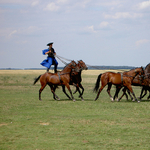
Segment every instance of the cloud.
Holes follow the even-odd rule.
[[[94,26],[92,25],[93,26],[88,26],[84,28],[84,32],[87,33],[96,33],[95,29],[94,31]]]
[[[15,35],[19,36],[22,35],[33,35],[39,32],[37,31],[41,31],[39,30],[41,29],[35,26],[30,26],[26,28],[21,28],[14,30],[10,29],[12,30],[8,29],[9,31],[6,32],[2,34],[4,35],[2,36],[7,36],[5,37],[11,38]]]
[[[12,37],[13,34],[17,33],[17,30],[13,30],[8,36],[9,38]]]
[[[34,1],[30,4],[33,6],[35,6],[39,4],[39,1]]]
[[[141,9],[145,9],[149,7],[150,7],[150,0],[149,1],[145,1],[139,4],[139,8]]]
[[[44,10],[49,11],[58,11],[60,7],[56,4],[53,2],[51,3],[49,3]]]
[[[149,42],[150,42],[150,40],[145,39],[141,39],[141,40],[136,41],[136,46],[140,46]]]
[[[66,3],[70,1],[67,0],[57,0],[57,3]]]
[[[104,15],[105,18],[116,19],[121,19],[119,18],[123,19],[121,18],[125,19],[130,18],[135,18],[142,17],[142,15],[138,13],[134,13],[124,12],[118,12],[113,15],[105,14]]]
[[[99,27],[102,28],[104,28],[108,26],[110,24],[108,22],[104,21],[102,22],[101,22]]]

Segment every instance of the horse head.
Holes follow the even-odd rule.
[[[72,72],[79,72],[80,70],[79,66],[77,64],[73,59],[70,64],[70,66],[72,70]]]
[[[81,60],[78,61],[78,66],[79,66],[81,70],[87,70],[88,68],[85,63]]]
[[[140,68],[136,68],[135,71],[136,75],[140,74],[138,75],[143,76],[145,75],[145,72],[142,66]]]

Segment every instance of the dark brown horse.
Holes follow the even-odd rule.
[[[79,97],[81,97],[82,101],[84,100],[82,96],[84,91],[84,89],[81,83],[82,80],[81,75],[82,70],[87,70],[88,68],[85,63],[81,60],[79,60],[77,64],[80,69],[80,71],[78,72],[74,72],[74,70],[71,74],[71,79],[69,84],[72,85],[74,85],[76,88],[76,92],[75,90],[74,95],[78,90],[79,94]],[[62,85],[63,91],[67,96],[70,100],[70,96],[66,93],[65,87],[66,86]],[[79,88],[83,89],[82,90],[82,92],[81,92]]]
[[[112,84],[117,86],[119,87],[120,85],[120,87],[124,86],[128,88],[134,97],[137,102],[137,98],[136,98],[131,85],[132,81],[135,77],[136,76],[139,74],[139,75],[144,74],[144,71],[142,67],[138,68],[137,68],[133,70],[133,69],[128,72],[128,75],[122,75],[121,73],[107,72],[99,75],[96,82],[94,90],[95,91],[97,92],[98,90],[99,89],[99,91],[96,98],[94,99],[97,100],[99,96],[99,95],[105,86],[108,85],[107,91],[109,95],[111,100],[114,101],[113,97],[111,96],[110,91]],[[101,85],[100,90],[99,87],[100,83],[101,80]]]
[[[54,100],[56,97],[59,101],[60,100],[56,94],[55,95],[55,90],[58,85],[62,85],[66,86],[70,93],[73,100],[74,101],[75,101],[74,96],[73,98],[72,92],[69,85],[71,79],[71,75],[72,71],[77,72],[81,71],[80,70],[80,69],[76,63],[75,61],[71,61],[71,63],[69,63],[69,64],[65,66],[63,70],[57,73],[52,73],[46,72],[45,74],[41,75],[36,79],[35,78],[34,85],[40,78],[41,87],[39,91],[39,100],[41,100],[41,93],[48,83],[49,87],[50,85],[51,91],[53,94]]]
[[[141,75],[136,76],[134,80],[132,81],[132,85],[135,86],[142,86],[141,94],[140,95],[139,99],[142,99],[147,93],[147,89],[149,92],[150,93],[150,64],[148,64],[145,68],[144,72],[145,70],[145,75],[143,76],[139,76]],[[123,95],[117,100],[120,101],[125,94],[127,101],[128,99],[128,95],[126,94],[126,90],[127,91],[132,101],[133,99],[133,97],[131,95],[129,90],[125,88],[123,88],[122,92],[123,90]],[[150,98],[150,94],[149,94],[148,98],[146,99],[149,99]],[[144,91],[145,91],[144,95],[142,95]]]
[[[141,100],[147,93],[148,90],[149,92],[149,96],[146,98],[149,99],[150,97],[150,63],[146,65],[148,66],[145,67],[145,74],[146,86],[143,86],[141,91],[140,98]],[[144,90],[145,92],[143,96],[143,94]]]

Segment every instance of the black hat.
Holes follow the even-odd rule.
[[[48,43],[47,46],[52,45],[54,43],[52,42],[50,43]]]

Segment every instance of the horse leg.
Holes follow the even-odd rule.
[[[72,92],[68,83],[66,84],[65,85],[69,91],[74,102],[75,101],[76,101],[73,96]]]
[[[82,96],[84,91],[84,90],[83,86],[79,83],[78,85],[77,83],[77,87],[79,94],[79,96],[82,100],[83,102],[84,100]],[[80,91],[79,86],[82,90],[82,94]]]
[[[130,95],[131,100],[133,100],[133,98],[128,88],[127,90],[129,97]]]
[[[101,92],[106,85],[102,86],[101,86],[97,95],[95,99],[95,101],[98,99]]]
[[[54,93],[52,91],[53,95],[53,97],[56,101],[57,99],[60,100],[56,94],[55,93],[54,95],[55,91],[57,87],[58,86],[54,85],[53,86],[51,84],[50,88],[51,90],[51,86],[52,86],[52,88],[54,92]]]
[[[131,86],[132,85],[128,85],[127,87],[132,94],[135,100],[131,100],[134,101],[141,102],[139,101],[138,101],[135,95]]]
[[[83,95],[84,91],[84,89],[81,83],[79,83],[79,87],[82,89],[82,93],[81,93],[80,97]]]
[[[84,101],[83,96],[82,98],[83,93],[82,93],[81,92],[79,88],[80,86],[80,84],[76,83],[78,84],[73,83],[73,84],[76,88],[76,89],[79,93],[79,98],[83,99],[81,100]],[[81,86],[82,88],[82,85]],[[82,91],[83,92],[83,89]]]
[[[108,93],[112,102],[114,101],[114,100],[110,93],[110,88],[111,90],[112,84],[110,83],[108,83],[107,93]]]
[[[116,86],[116,91],[114,97],[114,101],[117,97],[117,101],[119,101],[118,96],[119,91],[120,93],[121,86]]]
[[[127,91],[131,98],[132,100],[133,98],[131,95],[129,90],[125,87],[124,87],[122,91],[123,91],[123,92],[122,96],[119,98],[119,102],[125,94],[126,98],[127,101],[128,99],[128,95],[126,94],[126,90]]]
[[[41,92],[43,91],[47,84],[46,82],[41,82],[41,88],[39,90],[39,100],[42,101],[41,96]]]
[[[60,100],[58,96],[55,94],[56,86],[50,85],[49,84],[52,94],[53,92],[53,97],[56,101],[56,97],[59,101]]]
[[[149,96],[147,97],[147,101],[150,97],[150,89],[148,89],[149,93]]]
[[[147,89],[144,87],[142,87],[141,94],[140,95],[140,99],[142,99],[147,93]],[[145,92],[143,96],[143,94],[144,90]]]
[[[75,85],[76,89],[73,93],[74,95],[78,90],[76,86]]]
[[[70,100],[71,100],[70,96],[66,93],[65,86],[66,85],[62,85],[62,89],[63,91]]]
[[[123,92],[122,96],[117,100],[120,101],[124,95],[128,95],[126,93],[126,87],[124,87],[122,91],[123,91]]]

